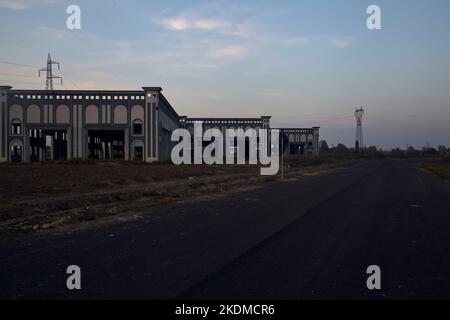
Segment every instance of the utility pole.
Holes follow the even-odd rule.
[[[355,146],[355,152],[359,152],[360,150],[364,148],[363,139],[362,121],[363,113],[364,115],[364,110],[361,106],[361,108],[356,108],[355,112],[356,122],[356,127]]]
[[[52,91],[53,89],[53,79],[60,79],[61,81],[61,85],[63,82],[62,77],[53,75],[52,70],[52,64],[56,64],[58,68],[59,71],[60,67],[60,63],[52,60],[49,52],[47,62],[47,67],[43,68],[39,70],[39,76],[40,78],[41,72],[46,72],[46,81],[45,90],[50,91],[48,90]]]

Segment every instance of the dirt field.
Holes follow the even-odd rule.
[[[220,166],[191,165],[177,166],[169,164],[149,164],[126,162],[105,162],[83,163],[0,164],[0,235],[7,236],[15,233],[30,232],[51,229],[64,225],[97,219],[122,213],[140,212],[144,209],[156,204],[173,201],[178,201],[206,195],[215,195],[225,192],[256,186],[280,177],[261,177],[257,166],[224,165]],[[286,178],[296,178],[305,174],[313,174],[345,165],[349,161],[311,158],[293,158],[285,162],[284,172]]]

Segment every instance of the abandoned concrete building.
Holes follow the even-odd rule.
[[[310,155],[315,156],[319,155],[319,127],[305,128],[270,128],[270,122],[271,116],[263,116],[256,118],[190,118],[183,115],[180,119],[180,127],[187,128],[193,133],[193,127],[195,122],[201,122],[202,124],[203,131],[213,128],[219,129],[225,136],[225,129],[235,129],[240,128],[244,130],[251,128],[256,130],[263,129],[269,130],[274,129],[280,130],[280,151],[285,155]]]
[[[16,90],[9,86],[0,86],[0,162],[36,162],[52,160],[90,159],[95,160],[104,160],[109,159],[143,161],[148,162],[169,160],[172,147],[177,142],[171,142],[171,133],[177,128],[190,126],[196,121],[202,121],[204,128],[216,127],[222,130],[229,128],[249,128],[270,130],[270,115],[257,118],[189,118],[178,114],[164,96],[160,87],[144,87],[140,90],[132,91],[116,90]],[[288,155],[293,154],[319,155],[319,127],[305,128],[279,129],[284,152]]]

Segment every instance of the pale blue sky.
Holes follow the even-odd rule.
[[[321,137],[331,144],[342,142],[352,146],[355,132],[354,107],[365,106],[364,129],[366,144],[387,148],[409,144],[419,147],[428,143],[450,145],[450,0],[404,0],[374,1],[356,0],[234,1],[118,1],[0,0],[0,60],[43,67],[48,52],[61,63],[63,72],[81,89],[138,89],[142,86],[162,86],[165,95],[180,114],[194,116],[246,116],[273,115],[273,126],[301,127],[317,125],[321,127]],[[10,84],[17,88],[43,88],[43,80],[38,79],[35,69],[0,63],[0,84]],[[370,31],[366,28],[366,7],[371,4],[380,5],[382,15],[382,30]],[[80,5],[82,17],[81,30],[66,30],[66,7],[71,4]],[[77,88],[66,78],[63,86],[69,89]]]

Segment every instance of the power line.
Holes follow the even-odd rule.
[[[344,117],[327,118],[329,119],[315,121],[315,122],[320,123],[328,122],[338,120],[349,119],[354,117],[352,116],[343,116]]]
[[[35,68],[39,69],[42,67],[38,66],[30,65],[26,64],[16,63],[8,61],[0,60],[0,63],[8,64],[13,65],[24,67]],[[78,89],[80,90],[80,89],[76,83],[67,76],[63,71],[59,70],[65,77],[66,78]],[[23,48],[26,48],[24,44],[23,43],[19,43],[16,41],[14,41],[14,44],[19,46]],[[9,42],[11,42],[10,40]]]
[[[37,69],[40,69],[40,67],[38,66],[26,64],[12,62],[10,61],[0,60],[0,63],[5,64],[17,66],[22,67]],[[65,76],[72,84],[75,87],[80,90],[80,88],[66,73],[61,70],[59,70],[61,74]],[[0,74],[5,75],[14,76],[16,75],[8,74],[0,73]],[[14,81],[9,81],[12,82]],[[31,75],[30,77],[32,77]]]
[[[38,66],[30,65],[26,64],[16,63],[8,61],[0,60],[0,63],[12,65],[23,67],[34,68],[41,68]]]
[[[42,84],[39,82],[32,82],[18,81],[6,80],[0,79],[0,82],[14,83],[27,84]]]
[[[21,77],[36,78],[36,76],[34,75],[17,74],[9,73],[0,73],[0,75],[7,76],[17,77]]]
[[[308,125],[315,125],[330,122],[340,120],[349,119],[354,117],[352,116],[343,116],[341,117],[336,117],[328,118],[321,120],[313,120],[309,122],[303,122],[299,124],[305,126]]]
[[[61,70],[60,69],[61,75],[62,73],[64,77],[65,76],[76,88],[80,90],[80,89],[76,83]]]

